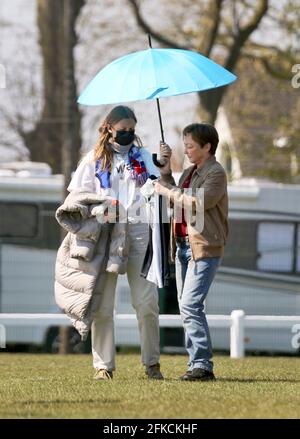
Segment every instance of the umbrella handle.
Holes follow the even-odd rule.
[[[163,165],[157,158],[157,154],[155,153],[153,153],[152,156],[152,160],[155,166],[160,168],[164,167],[164,163]]]

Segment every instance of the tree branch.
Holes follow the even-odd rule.
[[[269,61],[271,58],[275,58],[280,62],[285,62],[289,64],[289,70],[291,65],[297,64],[298,60],[290,51],[282,50],[275,46],[267,45],[263,45],[250,41],[249,41],[241,48],[241,56],[253,59],[265,59]],[[218,35],[217,44],[226,49],[229,47],[232,40],[232,36],[224,35]]]
[[[24,118],[20,113],[16,113],[13,118],[8,112],[7,112],[2,109],[1,108],[2,111],[0,113],[3,119],[9,128],[10,128],[15,132],[16,132],[23,140],[25,131],[23,127]]]
[[[273,77],[278,79],[287,80],[291,80],[291,66],[297,63],[297,59],[293,56],[291,52],[282,50],[275,46],[263,46],[257,43],[252,42],[248,42],[242,50],[242,57],[245,57],[249,59],[258,60],[261,62],[267,72]]]
[[[76,20],[76,19],[80,12],[82,7],[86,4],[86,0],[73,0],[74,5],[73,8],[75,20]]]
[[[269,73],[269,75],[276,79],[283,80],[290,80],[291,78],[291,70],[290,68],[286,69],[284,67],[280,66],[279,66],[271,61],[270,58],[262,56],[258,56],[250,53],[243,53],[243,58],[251,59],[251,60],[260,62],[268,73]]]
[[[291,80],[291,70],[287,71],[283,69],[274,69],[274,65],[270,63],[268,59],[264,58],[261,58],[259,61],[262,63],[266,71],[273,77],[277,79],[286,80]]]
[[[210,54],[215,43],[218,33],[221,21],[220,17],[221,15],[222,6],[223,0],[214,0],[213,5],[211,11],[211,19],[213,23],[213,25],[209,33],[208,38],[207,45],[204,54],[205,56],[209,57]]]
[[[240,27],[239,36],[243,42],[247,40],[250,35],[256,30],[259,24],[262,19],[266,14],[268,10],[269,4],[269,0],[260,0],[258,3],[256,10],[253,17],[249,21],[245,27],[241,28]]]
[[[132,9],[134,15],[137,23],[140,28],[147,34],[149,34],[156,40],[162,44],[163,46],[176,48],[177,49],[189,50],[191,48],[190,47],[178,45],[175,40],[171,40],[165,37],[161,34],[153,30],[147,22],[146,24],[146,22],[142,16],[140,11],[140,7],[137,0],[127,0]]]
[[[248,21],[247,25],[239,29],[237,33],[234,37],[234,41],[232,45],[229,49],[229,54],[227,59],[225,63],[225,67],[229,70],[232,70],[235,66],[240,56],[242,47],[245,43],[251,34],[258,28],[259,24],[262,19],[266,14],[268,10],[269,4],[269,0],[260,0],[257,5],[256,10],[252,19]]]

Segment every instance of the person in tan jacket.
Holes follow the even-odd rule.
[[[192,165],[184,171],[177,187],[174,180],[170,166],[171,149],[167,144],[161,144],[161,155],[164,159],[164,165],[161,169],[161,179],[154,183],[155,191],[159,194],[167,197],[173,207],[174,215],[172,223],[172,241],[176,243],[175,252],[176,278],[179,308],[185,333],[185,345],[189,355],[188,370],[179,378],[184,381],[207,380],[214,379],[211,342],[209,330],[204,310],[204,302],[222,258],[228,234],[228,202],[226,173],[221,164],[216,161],[215,154],[219,139],[216,129],[211,124],[195,123],[184,128],[183,135],[184,151]]]

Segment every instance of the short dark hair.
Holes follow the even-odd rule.
[[[215,155],[215,152],[217,148],[219,140],[218,132],[213,125],[206,123],[194,123],[185,127],[183,131],[183,136],[190,134],[193,140],[199,144],[202,148],[205,144],[209,143],[211,144],[210,153],[211,155]]]

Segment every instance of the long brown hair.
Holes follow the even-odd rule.
[[[100,134],[100,136],[94,150],[94,160],[102,159],[101,165],[101,169],[104,170],[107,166],[111,172],[111,169],[113,158],[113,152],[110,146],[110,140],[112,136],[109,130],[111,127],[123,119],[132,119],[137,123],[137,119],[133,110],[126,106],[120,105],[113,108],[106,117],[101,124],[98,130]],[[142,143],[139,137],[135,134],[135,140],[138,147],[142,147]]]

